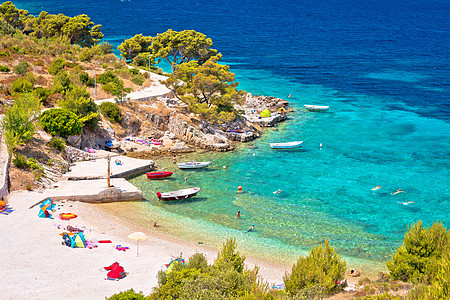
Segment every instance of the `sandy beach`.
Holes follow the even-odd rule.
[[[63,298],[78,299],[103,299],[121,291],[132,288],[136,291],[142,291],[147,296],[157,284],[157,272],[174,257],[182,253],[186,259],[196,252],[204,253],[211,264],[217,255],[217,251],[194,243],[185,242],[162,236],[157,230],[145,232],[150,238],[140,243],[138,256],[136,256],[136,242],[128,239],[127,235],[140,229],[129,227],[119,220],[107,214],[94,204],[75,202],[57,202],[56,210],[53,214],[54,219],[38,218],[39,205],[29,208],[42,199],[43,194],[32,192],[14,192],[8,196],[8,205],[15,209],[10,215],[0,215],[0,224],[2,229],[0,233],[0,254],[4,259],[0,274],[5,283],[2,288],[1,299],[16,299],[23,296],[29,299],[59,299]],[[61,244],[63,238],[59,235],[68,224],[83,229],[87,240],[111,240],[112,243],[100,244],[94,249],[66,247]],[[272,265],[268,263],[247,258],[246,263],[248,267],[259,266],[262,278],[271,283],[281,283],[286,267]],[[105,280],[107,272],[102,268],[118,261],[129,274],[126,278],[118,281]],[[69,222],[58,219],[58,215],[63,212],[75,213],[79,216]],[[119,251],[115,249],[116,245],[131,247],[126,251]]]

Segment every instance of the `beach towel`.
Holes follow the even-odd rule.
[[[112,241],[110,240],[98,240],[98,243],[112,243]]]
[[[15,210],[7,205],[5,206],[1,209],[0,210],[0,214],[8,215],[12,212]]]

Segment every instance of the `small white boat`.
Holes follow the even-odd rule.
[[[329,106],[310,105],[304,105],[305,108],[311,111],[325,111],[329,109]]]
[[[199,186],[194,188],[191,188],[174,191],[161,193],[157,191],[157,195],[160,200],[168,201],[173,200],[181,200],[189,198],[195,196],[200,190]]]
[[[180,169],[193,169],[204,168],[212,164],[212,162],[198,162],[192,161],[194,162],[189,162],[179,163],[177,164]]]
[[[293,142],[275,143],[270,143],[270,147],[273,149],[293,149],[302,147],[302,145],[303,141],[293,141]]]

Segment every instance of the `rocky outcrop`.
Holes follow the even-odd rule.
[[[286,113],[280,111],[280,109],[286,111],[290,110],[288,101],[283,99],[274,97],[266,96],[253,96],[250,92],[246,96],[246,100],[244,105],[237,107],[245,112],[244,117],[245,119],[254,124],[257,124],[262,127],[270,127],[275,126],[276,123],[283,121],[287,119]],[[259,114],[263,109],[268,109],[271,113],[270,117],[261,118]]]
[[[185,121],[175,115],[170,117],[168,125],[168,130],[179,140],[194,146],[205,149],[217,151],[228,151],[233,149],[233,147],[225,136],[215,131],[209,130],[209,128],[203,128],[203,130],[197,127],[190,125]]]

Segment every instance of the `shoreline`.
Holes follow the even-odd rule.
[[[145,230],[150,239],[139,244],[140,256],[136,257],[136,242],[126,238],[131,232],[141,229],[105,212],[102,208],[92,204],[75,201],[56,202],[60,209],[53,213],[54,219],[38,218],[39,206],[29,208],[43,195],[35,192],[14,192],[8,196],[8,203],[14,210],[9,216],[2,216],[4,228],[0,234],[3,241],[0,247],[0,253],[9,260],[0,271],[1,278],[8,278],[8,284],[2,289],[2,299],[14,299],[25,295],[29,299],[53,298],[67,297],[73,299],[103,299],[117,293],[132,288],[136,291],[143,291],[144,295],[148,295],[153,287],[157,285],[157,272],[164,269],[164,265],[174,257],[182,253],[184,258],[188,258],[197,252],[204,253],[211,264],[217,256],[217,251],[204,245],[199,245]],[[62,239],[59,233],[63,232],[62,227],[68,225],[85,229],[86,240],[111,240],[112,244],[100,244],[94,249],[74,249],[61,245]],[[255,265],[259,266],[261,277],[271,283],[281,283],[285,269],[247,257],[246,266],[251,269]],[[104,279],[107,275],[101,268],[112,264],[117,260],[129,274],[125,279],[112,282]],[[75,219],[67,222],[57,219],[59,212],[72,212],[79,216]],[[114,248],[115,244],[130,247],[128,251],[119,251]],[[81,286],[90,286],[89,290],[78,288]]]

